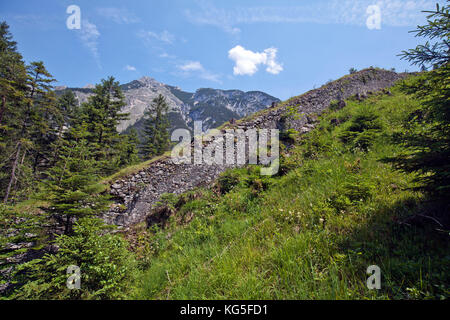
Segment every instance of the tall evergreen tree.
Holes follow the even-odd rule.
[[[58,99],[58,108],[63,117],[63,126],[70,127],[74,126],[77,120],[80,116],[79,114],[78,101],[76,97],[72,91],[66,90]]]
[[[26,68],[21,55],[17,50],[16,42],[12,40],[12,36],[9,31],[9,27],[4,21],[0,25],[0,191],[5,203],[8,199],[10,190],[15,180],[15,169],[20,162],[20,154],[16,151],[21,148],[21,127],[22,123],[21,118],[24,111],[27,87],[27,76]]]
[[[169,148],[169,134],[168,130],[170,125],[167,114],[169,107],[164,97],[160,93],[159,96],[153,99],[152,103],[146,111],[145,114],[145,121],[144,125],[145,141],[143,148],[144,154],[147,159],[164,153]]]
[[[44,158],[49,154],[50,144],[56,136],[51,123],[52,119],[57,119],[57,111],[55,107],[55,98],[51,84],[54,80],[47,70],[42,62],[32,62],[27,68],[28,78],[26,84],[26,90],[20,111],[16,120],[20,127],[18,128],[16,139],[12,138],[10,142],[14,142],[13,153],[14,155],[11,162],[9,179],[4,196],[4,203],[7,203],[10,195],[13,190],[21,189],[20,185],[21,181],[18,174],[24,171],[28,172],[21,175],[29,181],[33,181],[29,168],[34,176],[37,172],[37,168],[40,160]]]
[[[140,159],[138,150],[139,142],[138,134],[136,129],[132,128],[129,132],[120,136],[120,143],[118,146],[119,152],[118,163],[118,167],[123,167],[131,165],[138,163]]]
[[[96,160],[102,162],[101,171],[104,174],[109,174],[118,169],[115,165],[116,161],[111,161],[111,159],[118,156],[118,152],[117,147],[120,142],[119,134],[117,131],[117,127],[120,121],[128,119],[129,114],[121,113],[121,109],[125,104],[124,96],[117,81],[112,76],[102,82],[98,84],[93,91],[94,95],[89,98],[88,102],[82,105],[81,120],[87,124],[87,129],[89,133],[87,139],[94,154]]]
[[[26,83],[27,75],[25,65],[21,54],[17,50],[17,43],[12,40],[12,36],[9,31],[9,27],[5,22],[1,22],[0,25],[0,102],[0,129],[4,135],[5,133],[5,118],[9,112],[12,112],[16,109],[17,103],[23,99],[23,95],[26,88]]]
[[[50,73],[46,69],[43,62],[34,62],[28,67],[30,79],[28,84],[32,91],[32,97],[30,129],[30,139],[33,145],[31,152],[33,173],[39,178],[40,171],[45,170],[53,161],[52,157],[53,153],[52,144],[61,137],[58,134],[64,122],[64,117],[57,103],[57,99],[51,84],[55,81]]]
[[[418,172],[424,174],[418,179],[421,183],[420,189],[427,191],[432,197],[439,197],[448,202],[448,194],[450,190],[450,65],[450,46],[449,42],[450,30],[450,4],[442,7],[437,6],[436,11],[429,12],[427,25],[418,27],[417,35],[439,40],[431,47],[428,42],[424,45],[420,45],[415,49],[403,52],[403,57],[412,63],[421,66],[431,64],[437,68],[403,84],[403,89],[408,93],[413,94],[422,101],[422,106],[411,113],[409,118],[403,127],[403,131],[397,135],[398,141],[407,147],[408,152],[389,159],[399,169],[409,172]]]
[[[105,186],[99,182],[97,163],[91,154],[86,138],[88,135],[85,126],[79,126],[71,129],[71,135],[74,139],[65,143],[61,148],[60,153],[60,160],[48,171],[48,177],[44,182],[44,187],[43,200],[49,203],[43,210],[60,225],[64,225],[64,233],[70,233],[74,220],[88,216],[95,216],[107,209],[108,201],[108,196],[100,194],[105,190]]]

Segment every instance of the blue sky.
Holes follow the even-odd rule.
[[[425,21],[425,15],[419,11],[434,8],[436,1],[430,0],[325,0],[269,1],[265,0],[189,1],[185,0],[149,1],[132,0],[126,1],[107,0],[81,1],[49,0],[20,0],[0,2],[0,19],[7,21],[24,57],[27,62],[42,60],[61,86],[79,87],[97,83],[110,74],[123,83],[145,76],[150,76],[161,82],[178,86],[189,92],[204,87],[264,91],[282,99],[299,94],[345,75],[352,66],[358,69],[374,66],[402,71],[415,69],[395,55],[405,49],[412,48],[423,41],[408,32]],[[65,22],[70,15],[66,11],[69,5],[78,5],[81,11],[81,29],[68,29]],[[378,29],[369,24],[375,11],[367,11],[368,7],[376,4],[382,20]]]

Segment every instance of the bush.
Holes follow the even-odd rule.
[[[240,177],[239,173],[234,170],[229,170],[225,172],[218,178],[216,185],[217,188],[220,194],[225,194],[231,191],[234,187],[238,185],[240,181]]]
[[[343,131],[338,135],[339,139],[344,143],[350,145],[352,150],[358,149],[363,151],[367,151],[371,147],[375,141],[379,136],[383,128],[382,123],[378,115],[374,112],[365,108],[364,108],[351,118],[349,126]]]
[[[270,186],[272,181],[271,180],[270,176],[264,176],[260,174],[260,167],[249,167],[248,170],[248,176],[244,178],[244,183],[246,187],[250,188],[250,192],[251,192],[253,196],[257,196],[260,193],[267,190]]]
[[[332,149],[332,141],[329,136],[325,135],[321,132],[317,130],[312,130],[308,135],[308,139],[303,141],[304,157],[308,159],[316,159],[320,156],[322,156],[328,152]]]

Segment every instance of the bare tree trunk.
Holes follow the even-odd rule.
[[[18,142],[16,155],[15,156],[13,165],[10,179],[6,192],[3,202],[6,204],[9,198],[11,188],[15,180],[15,174],[18,164],[21,148],[21,142]]]
[[[0,124],[1,126],[2,122],[4,114],[6,107],[6,97],[4,94],[2,97],[2,105],[0,111]]]
[[[17,167],[17,172],[16,177],[14,183],[14,193],[16,193],[17,189],[17,185],[18,179],[17,177],[21,178],[20,177],[21,172],[20,169],[23,165],[24,160],[27,152],[27,150],[25,149],[22,155],[20,163],[20,166]]]

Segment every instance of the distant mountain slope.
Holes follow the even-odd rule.
[[[180,128],[193,128],[193,121],[203,121],[203,129],[207,130],[211,128],[216,127],[233,118],[238,119],[260,110],[264,109],[274,103],[278,103],[280,100],[263,92],[255,91],[245,92],[238,90],[223,90],[207,88],[198,89],[195,93],[186,92],[177,87],[168,85],[161,83],[150,77],[143,77],[121,86],[126,99],[126,105],[122,111],[130,114],[130,119],[122,122],[117,128],[121,132],[133,127],[140,131],[143,129],[143,118],[145,110],[155,97],[161,94],[165,97],[169,105],[169,117],[171,124],[171,129]],[[75,94],[81,104],[85,102],[92,93],[92,88],[67,88],[63,87],[58,91],[71,90]]]

